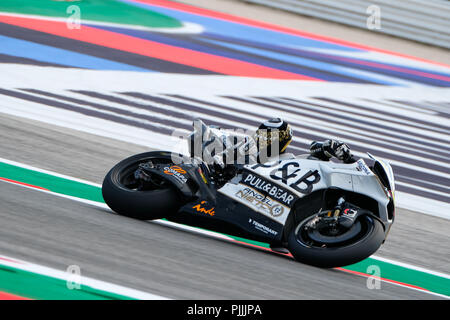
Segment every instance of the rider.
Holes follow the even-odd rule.
[[[285,157],[294,156],[286,154],[286,150],[293,138],[293,132],[291,126],[285,121],[279,118],[274,118],[266,121],[261,124],[253,135],[247,135],[227,133],[219,128],[207,127],[201,122],[202,126],[200,131],[207,140],[203,144],[206,149],[214,144],[211,142],[218,141],[220,146],[224,149],[222,152],[214,153],[212,158],[215,166],[219,166],[223,172],[230,170],[230,177],[234,176],[236,168],[232,165],[227,165],[226,160],[228,155],[232,152],[234,161],[240,157],[245,159],[245,163],[256,162],[263,163],[270,160],[270,158],[278,155],[281,159]],[[322,142],[313,141],[310,146],[310,152],[308,159],[327,161],[334,157],[346,163],[352,163],[356,161],[353,157],[347,144],[341,141],[332,139],[328,139]],[[277,246],[271,245],[271,250],[286,254],[290,252],[285,248]],[[191,137],[191,154],[193,154],[194,146],[195,130]]]
[[[277,156],[284,157],[287,148],[291,142],[293,137],[293,132],[291,126],[285,121],[279,118],[273,118],[262,123],[253,135],[249,135],[238,133],[231,133],[216,127],[204,127],[203,131],[207,130],[206,137],[203,135],[205,149],[218,147],[210,142],[218,141],[222,148],[221,152],[216,153],[212,150],[212,156],[213,162],[223,168],[226,166],[227,155],[233,154],[233,160],[240,159],[244,159],[245,163],[257,162],[262,163],[269,161],[272,157]],[[332,139],[328,139],[322,142],[313,141],[310,146],[310,152],[309,159],[328,161],[333,157],[346,163],[352,163],[356,161],[353,157],[347,144],[341,141]]]

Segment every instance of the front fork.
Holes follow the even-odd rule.
[[[347,229],[350,229],[358,216],[359,208],[347,202],[344,197],[340,197],[337,201],[336,205],[333,210],[323,211],[305,225],[306,228],[313,229],[327,227],[331,229],[336,229],[341,226]]]

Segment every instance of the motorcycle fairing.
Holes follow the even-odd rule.
[[[394,176],[392,168],[389,163],[380,159],[375,157],[369,153],[367,153],[370,158],[375,161],[374,168],[375,173],[378,175],[383,185],[391,192],[393,200],[395,200],[395,187]]]
[[[389,220],[389,216],[386,208],[390,200],[383,187],[380,183],[378,177],[370,171],[363,160],[350,164],[320,161],[301,158],[292,158],[294,159],[278,160],[273,162],[262,164],[257,164],[245,166],[244,174],[226,184],[219,192],[237,201],[242,200],[237,198],[236,194],[242,189],[245,184],[246,171],[273,185],[278,186],[296,197],[296,201],[314,192],[331,188],[357,193],[370,197],[377,201],[379,218],[386,224]],[[241,201],[253,210],[275,221],[284,225],[289,217],[290,210],[284,210],[280,215],[274,216],[268,213],[266,209],[259,206],[252,205]],[[251,187],[263,195],[267,196],[272,200],[279,202],[278,199],[273,199],[261,190],[266,185],[262,181],[260,186],[255,182]],[[262,185],[263,187],[257,188]]]
[[[379,179],[379,182],[385,189],[387,195],[390,200],[387,206],[388,221],[392,224],[395,216],[395,183],[393,171],[391,165],[387,162],[375,157],[369,153],[367,153],[370,158],[375,161],[374,165],[372,170]]]
[[[280,185],[248,170],[244,170],[240,177],[224,185],[218,192],[247,208],[280,224],[284,225],[293,205],[298,198],[296,195]]]
[[[210,229],[212,226],[214,230],[227,234],[234,235],[259,241],[273,243],[280,242],[283,234],[283,224],[266,217],[237,201],[221,193],[217,193],[215,203],[200,199],[191,202],[183,206],[178,212],[177,216],[172,219],[173,221],[190,224],[195,220],[195,225]]]

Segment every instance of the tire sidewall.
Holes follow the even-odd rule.
[[[167,158],[170,162],[171,156],[167,156],[168,152],[153,151],[155,152],[147,152],[132,156],[123,160],[114,166],[107,174],[104,179],[102,186],[102,193],[104,200],[109,207],[115,212],[122,215],[142,220],[150,220],[168,217],[176,213],[182,204],[180,196],[175,188],[171,188],[148,191],[139,191],[127,189],[119,183],[119,175],[124,169],[138,162],[140,163],[153,158]]]
[[[368,257],[378,250],[385,238],[384,229],[382,223],[377,219],[368,215],[360,216],[361,219],[367,219],[371,225],[371,227],[368,234],[359,241],[353,244],[341,247],[331,248],[325,248],[309,247],[299,242],[297,238],[296,231],[299,224],[298,223],[293,226],[289,232],[288,237],[288,246],[291,253],[297,261],[319,267],[327,268],[340,267],[356,263]]]

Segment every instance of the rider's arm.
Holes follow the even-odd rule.
[[[253,138],[249,136],[242,134],[233,134],[228,132],[224,132],[222,138],[225,137],[224,141],[226,141],[225,145],[225,149],[214,157],[215,162],[223,168],[227,164],[244,164],[250,161],[249,158],[255,156],[257,153],[257,149],[256,144]]]
[[[352,163],[356,162],[356,160],[351,153],[350,149],[347,144],[341,141],[330,139],[328,139],[322,142],[313,141],[310,146],[310,153],[312,157],[325,161],[329,161],[330,158],[335,157],[345,163]]]
[[[196,137],[201,140],[197,143],[197,147],[201,147],[200,154],[202,157],[206,157],[207,162],[211,161],[213,163],[223,168],[229,164],[244,164],[248,158],[254,156],[257,152],[256,144],[253,138],[243,133],[236,132],[211,126],[206,126],[204,129],[204,134]],[[194,139],[191,139],[191,146],[193,144]],[[193,133],[191,137],[196,136]]]

